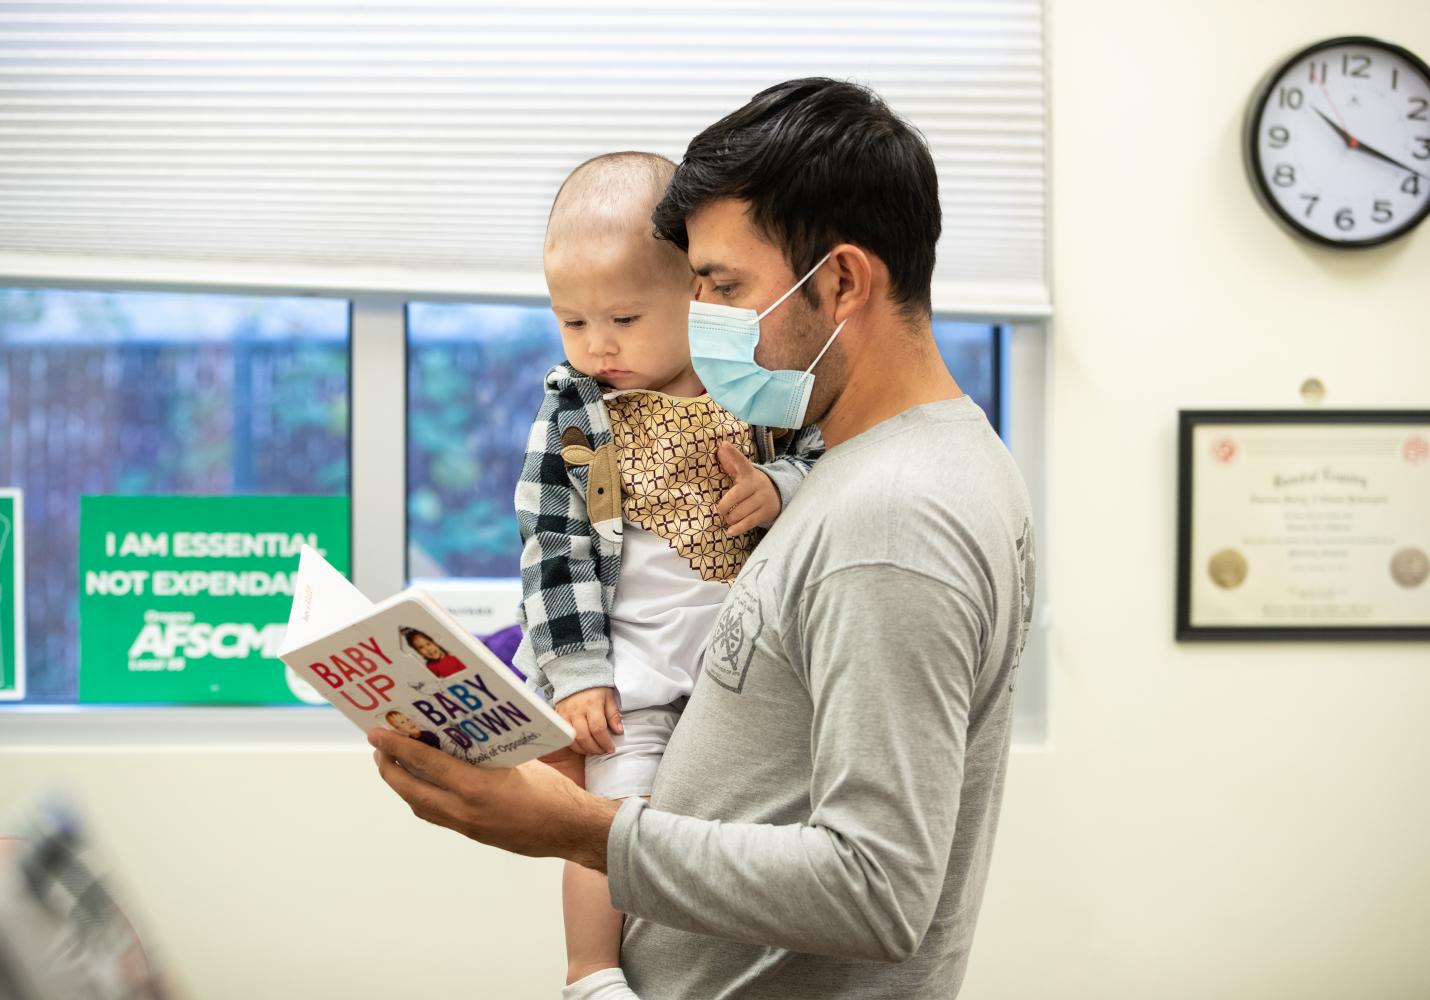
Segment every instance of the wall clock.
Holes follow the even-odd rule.
[[[1430,67],[1403,47],[1366,37],[1349,36],[1330,39],[1302,49],[1272,69],[1254,91],[1246,112],[1243,148],[1245,163],[1254,191],[1273,217],[1299,235],[1325,245],[1347,248],[1373,247],[1407,234],[1430,214]]]

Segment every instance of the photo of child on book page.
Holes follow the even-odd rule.
[[[626,152],[600,156],[579,166],[558,190],[550,215],[544,248],[545,274],[566,357],[545,376],[545,395],[532,429],[515,500],[523,547],[522,637],[513,661],[577,733],[569,752],[547,760],[595,794],[615,799],[650,795],[657,766],[700,668],[701,655],[721,605],[760,534],[785,506],[824,447],[817,428],[785,435],[779,448],[769,430],[748,426],[711,400],[692,368],[687,322],[695,281],[685,253],[654,236],[650,217],[674,170],[674,163],[652,153]],[[563,881],[569,992],[584,996],[597,987],[630,997],[619,968],[621,915],[611,907],[605,876],[568,863]]]
[[[422,729],[408,716],[400,710],[391,710],[386,713],[384,718],[390,728],[399,733],[418,740],[435,749],[441,749],[440,738],[434,733]]]
[[[429,636],[417,629],[408,627],[399,627],[400,647],[403,651],[420,658],[432,674],[440,679],[465,671],[466,667],[459,659],[449,653]]]

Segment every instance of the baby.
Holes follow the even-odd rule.
[[[686,330],[695,281],[685,254],[655,237],[649,219],[675,167],[655,154],[628,152],[600,156],[576,168],[557,193],[549,218],[543,257],[551,305],[560,326],[566,360],[545,375],[545,396],[533,427],[515,500],[522,538],[523,637],[514,660],[577,732],[570,752],[550,762],[593,793],[616,799],[649,795],[660,759],[698,672],[703,648],[725,597],[763,527],[778,515],[823,448],[817,429],[795,434],[780,454],[769,431],[744,424],[710,400],[693,370]],[[631,996],[618,965],[622,916],[611,907],[605,876],[568,863],[563,880],[568,996]]]

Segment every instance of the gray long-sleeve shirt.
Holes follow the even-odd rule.
[[[621,958],[631,984],[642,998],[952,997],[962,981],[989,864],[1007,759],[1014,674],[1031,618],[1034,539],[1026,490],[1005,448],[970,398],[913,407],[827,452],[749,561],[720,612],[699,681],[665,755],[650,802],[627,801],[617,815],[607,842],[612,903],[627,915]]]

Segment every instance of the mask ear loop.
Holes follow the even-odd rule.
[[[757,315],[755,322],[762,320],[804,284],[832,255],[832,250],[815,264],[813,268],[765,310]]]
[[[832,345],[839,334],[847,322],[847,318],[838,324],[828,340],[815,359],[805,371],[805,375],[811,373]]]

